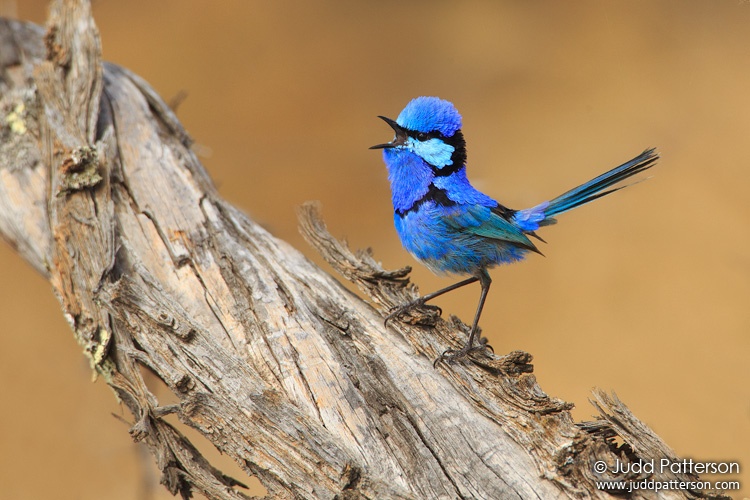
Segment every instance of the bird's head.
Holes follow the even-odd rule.
[[[395,120],[382,116],[378,116],[394,129],[395,137],[391,142],[373,146],[369,149],[385,149],[397,153],[406,151],[417,155],[429,164],[439,169],[449,166],[456,168],[464,165],[466,160],[466,147],[461,128],[461,116],[451,102],[434,97],[419,97],[410,101]]]

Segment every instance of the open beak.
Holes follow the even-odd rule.
[[[394,130],[395,134],[395,138],[391,142],[372,146],[368,149],[384,149],[393,148],[404,144],[407,138],[407,133],[396,121],[386,117],[382,116],[378,116],[378,118],[382,119]]]

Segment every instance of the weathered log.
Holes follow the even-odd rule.
[[[118,66],[101,62],[100,42],[88,2],[81,0],[54,1],[46,31],[28,24],[0,19],[0,234],[52,284],[75,335],[91,363],[133,415],[132,437],[147,444],[163,474],[164,486],[186,498],[195,490],[211,498],[246,498],[240,482],[216,470],[164,416],[174,413],[263,483],[272,498],[606,498],[610,493],[596,488],[595,481],[637,478],[595,472],[593,464],[677,456],[617,399],[597,390],[594,395],[600,419],[577,425],[570,415],[571,404],[546,396],[535,380],[530,354],[476,355],[471,362],[433,367],[432,360],[446,349],[462,345],[467,327],[457,319],[442,320],[433,307],[415,312],[410,321],[383,326],[383,317],[393,307],[417,296],[406,269],[386,271],[366,252],[353,253],[328,233],[314,203],[300,207],[300,231],[336,270],[359,287],[370,302],[359,297],[220,198],[190,146],[191,141],[174,114],[142,79]],[[153,371],[179,399],[179,404],[162,406],[143,381],[141,366]],[[669,491],[670,498],[703,497],[699,491]],[[696,480],[690,475],[654,475],[653,480]],[[634,498],[655,498],[651,491],[638,491]]]

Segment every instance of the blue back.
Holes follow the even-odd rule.
[[[395,226],[405,248],[436,273],[474,274],[478,269],[521,259],[528,249],[536,249],[520,228],[501,216],[501,207],[498,202],[473,187],[467,179],[465,161],[465,144],[461,131],[461,117],[451,102],[434,97],[420,97],[411,101],[398,116],[396,123],[405,130],[406,136],[402,144],[384,149],[383,158],[388,169],[393,201]]]
[[[395,138],[389,143],[373,147],[383,149],[383,158],[389,173],[396,229],[405,248],[436,273],[450,273],[479,275],[480,271],[496,265],[521,260],[530,252],[539,252],[528,236],[539,237],[534,233],[541,226],[552,224],[555,216],[621,188],[606,189],[628,177],[652,166],[657,157],[653,150],[648,150],[632,160],[551,200],[525,210],[511,210],[471,186],[466,174],[466,144],[461,130],[462,122],[461,116],[451,102],[434,97],[418,97],[409,102],[395,121],[382,117],[395,131]]]

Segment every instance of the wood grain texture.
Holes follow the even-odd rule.
[[[52,284],[75,335],[93,365],[132,414],[131,436],[149,445],[169,490],[186,498],[195,490],[211,498],[246,498],[240,480],[227,477],[202,458],[197,449],[163,417],[174,413],[265,485],[271,498],[605,498],[611,495],[596,489],[593,481],[611,479],[593,472],[593,462],[677,456],[618,400],[601,392],[594,393],[601,420],[577,425],[570,416],[571,405],[546,395],[536,383],[529,353],[516,352],[503,356],[475,356],[470,363],[433,367],[432,360],[446,349],[462,345],[468,327],[455,318],[445,322],[432,307],[415,313],[405,322],[382,325],[387,310],[416,296],[407,269],[384,271],[369,252],[354,253],[328,233],[315,203],[299,208],[301,232],[337,271],[360,288],[368,300],[356,296],[290,246],[276,238],[219,197],[175,115],[142,79],[115,65],[102,63],[99,38],[87,1],[54,1],[45,35],[38,27],[0,20],[2,143],[0,147],[0,234]],[[162,405],[143,382],[142,366],[156,374],[180,400],[178,404]],[[700,497],[700,492],[674,491],[659,498]],[[633,498],[656,498],[645,490]]]

